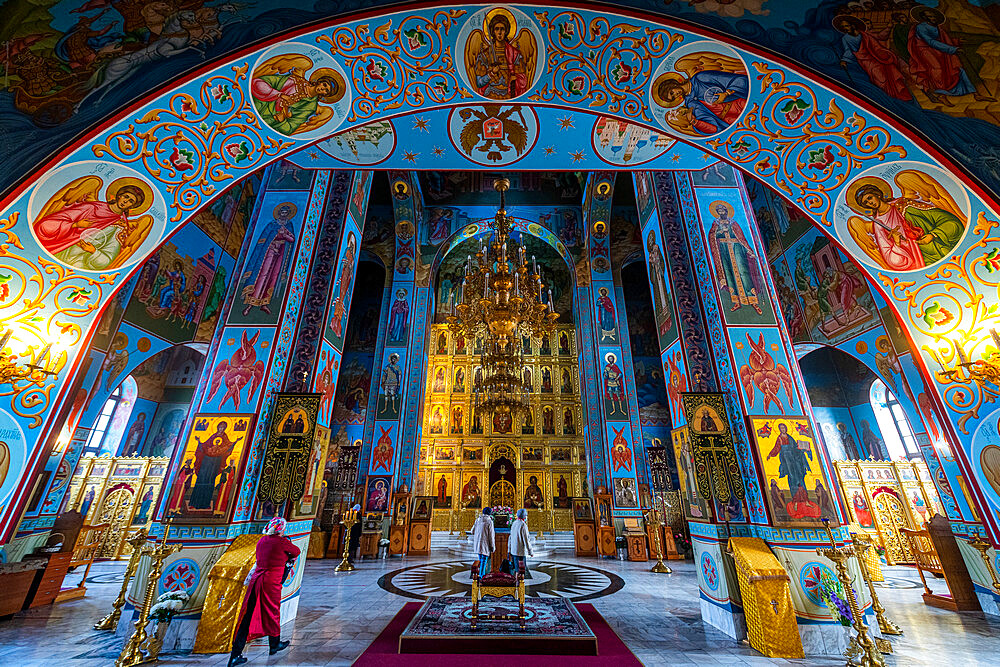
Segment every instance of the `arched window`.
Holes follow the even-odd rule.
[[[870,390],[870,401],[884,439],[885,444],[891,459],[920,457],[920,451],[903,409],[896,397],[881,379],[876,379],[873,383]]]
[[[122,386],[118,385],[114,390],[106,401],[90,433],[84,449],[84,455],[91,454],[95,454],[100,451],[106,437],[110,423],[122,399]]]

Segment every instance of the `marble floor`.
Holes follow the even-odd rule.
[[[673,575],[650,574],[650,564],[577,558],[557,553],[530,565],[534,571],[528,590],[538,596],[559,595],[592,603],[645,665],[813,665],[825,667],[845,664],[843,659],[770,660],[701,622],[696,573],[692,563],[672,562]],[[469,564],[442,549],[430,556],[360,562],[354,573],[335,573],[333,561],[309,561],[306,568],[298,617],[283,629],[293,646],[272,659],[263,648],[248,649],[249,665],[347,666],[359,656],[405,602],[429,595],[465,594]],[[89,629],[108,610],[121,582],[122,563],[101,563],[91,570],[86,598],[28,611],[0,624],[0,666],[108,667],[113,664],[122,644],[114,636]],[[994,665],[1000,663],[1000,622],[986,621],[981,614],[958,614],[926,607],[920,598],[922,589],[913,570],[889,567],[879,593],[890,618],[905,630],[905,636],[891,639],[896,653],[885,658],[889,667],[940,665],[943,659],[954,665]],[[168,654],[161,658],[162,665],[224,665],[227,657]],[[484,659],[476,658],[476,664],[490,664]],[[940,589],[943,584],[932,581],[932,587]]]

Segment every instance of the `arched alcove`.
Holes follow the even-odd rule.
[[[859,460],[868,459],[885,460],[899,458],[899,452],[887,449],[885,428],[893,428],[891,436],[895,437],[895,421],[878,417],[873,392],[875,385],[886,386],[878,374],[856,358],[835,348],[823,346],[803,356],[799,361],[800,367],[822,440],[832,460]],[[892,398],[896,417],[900,419],[920,419],[917,415],[905,415],[903,408]],[[892,392],[886,388],[880,395],[883,406]],[[913,428],[907,427],[911,440]],[[919,448],[914,453],[920,457]]]

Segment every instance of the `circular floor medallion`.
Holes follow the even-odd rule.
[[[526,584],[526,595],[530,597],[564,597],[580,602],[610,595],[622,589],[626,583],[622,578],[610,572],[586,566],[548,561],[528,561],[532,577]],[[443,562],[422,564],[393,571],[382,576],[377,584],[386,591],[409,598],[422,600],[432,596],[467,595],[471,592],[470,561],[449,561]]]

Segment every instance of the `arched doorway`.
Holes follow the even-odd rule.
[[[530,530],[571,530],[571,499],[588,489],[580,368],[582,345],[577,326],[577,297],[572,265],[581,248],[580,185],[572,175],[544,175],[522,172],[506,172],[513,185],[508,194],[507,209],[517,220],[511,236],[524,244],[528,264],[537,265],[547,294],[551,291],[555,312],[560,313],[553,332],[540,338],[517,341],[523,362],[520,374],[529,396],[526,416],[514,419],[508,412],[482,416],[475,412],[475,392],[483,378],[482,362],[483,340],[467,340],[449,329],[447,319],[462,282],[463,267],[490,235],[487,223],[496,212],[495,174],[472,172],[446,173],[420,179],[425,190],[427,227],[418,236],[420,252],[429,264],[433,298],[428,316],[427,359],[422,372],[426,378],[416,491],[433,497],[432,530],[468,530],[484,503],[528,508]],[[568,188],[572,202],[562,198]]]

